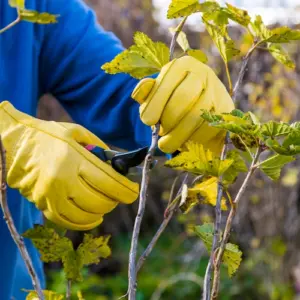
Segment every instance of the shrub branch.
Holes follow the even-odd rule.
[[[209,262],[207,266],[204,280],[203,295],[203,300],[211,300],[211,280],[212,274],[213,264],[215,253],[219,243],[220,239],[220,234],[222,217],[221,208],[221,200],[223,196],[222,176],[221,176],[219,181],[217,198],[215,210],[216,215],[214,227],[214,232],[212,249]],[[241,68],[235,85],[233,91],[232,98],[235,103],[238,91],[241,86],[247,67],[248,63],[253,52],[260,43],[254,42],[253,46],[249,50],[245,57],[243,59]],[[226,159],[226,155],[228,150],[228,143],[230,138],[228,131],[226,134],[224,145],[222,150],[221,159],[222,160]],[[230,78],[229,72],[227,77]]]
[[[136,260],[139,235],[142,221],[145,209],[149,180],[149,172],[153,156],[155,151],[157,147],[160,125],[156,124],[152,132],[152,139],[150,148],[145,160],[143,171],[141,188],[140,192],[139,205],[138,212],[135,221],[131,243],[130,253],[129,253],[128,284],[128,292],[129,300],[136,300],[137,281],[136,283],[137,269]],[[176,29],[171,41],[170,50],[170,60],[173,59],[176,42],[177,38],[185,23],[188,17],[185,17],[180,23]]]
[[[0,201],[1,207],[3,211],[4,219],[7,225],[10,232],[11,236],[16,244],[20,252],[27,269],[32,281],[33,286],[38,295],[39,299],[43,300],[44,298],[41,286],[37,275],[33,266],[33,264],[22,237],[18,232],[16,228],[11,214],[9,208],[7,201],[7,197],[6,190],[7,192],[6,177],[6,164],[5,151],[2,140],[0,135],[0,144],[1,166],[0,178],[1,186],[1,192]]]

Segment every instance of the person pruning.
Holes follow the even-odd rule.
[[[91,144],[109,150],[108,144],[129,150],[150,145],[151,127],[159,121],[161,125],[159,147],[163,153],[171,153],[181,149],[188,140],[198,141],[215,152],[220,153],[224,139],[224,133],[207,125],[200,117],[201,109],[213,109],[217,112],[231,112],[234,108],[233,101],[212,69],[191,57],[184,57],[172,60],[155,78],[146,78],[140,81],[123,74],[111,76],[100,69],[103,64],[111,60],[124,49],[120,41],[113,33],[105,31],[97,22],[94,12],[80,0],[70,0],[63,4],[61,0],[28,0],[27,8],[60,15],[59,23],[43,26],[22,22],[0,35],[0,102],[0,132],[7,155],[8,200],[18,231],[23,232],[35,224],[42,222],[42,211],[46,218],[65,228],[76,230],[89,230],[99,225],[103,220],[104,215],[112,211],[119,203],[130,204],[138,198],[139,186],[90,153],[84,146]],[[5,221],[0,218],[0,240],[2,245],[0,249],[0,299],[7,300],[12,299],[21,300],[25,298],[22,288],[32,289],[31,281],[22,260],[6,226]],[[40,120],[35,117],[39,98],[49,92],[57,98],[76,124]],[[1,0],[1,28],[16,19],[16,10],[10,7],[6,0]],[[43,265],[33,245],[27,241],[27,246],[40,279],[44,283]]]

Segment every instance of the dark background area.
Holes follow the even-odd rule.
[[[229,279],[225,270],[222,276],[221,299],[295,299],[300,292],[300,209],[299,160],[284,170],[281,180],[275,183],[257,172],[239,206],[231,241],[238,243],[243,252],[243,261],[239,271],[233,279]],[[194,209],[186,215],[179,214],[171,223],[139,275],[139,290],[138,299],[200,299],[202,281],[207,261],[207,254],[203,245],[190,229],[194,225],[212,219],[214,213],[213,208],[202,206]],[[296,70],[290,70],[279,64],[266,51],[258,50],[252,58],[238,99],[239,106],[243,111],[252,110],[264,120],[273,119],[287,121],[299,120],[300,82],[300,43],[287,47],[296,62]],[[128,253],[137,204],[129,206],[121,205],[106,217],[104,223],[94,231],[98,234],[111,234],[112,257],[87,270],[84,283],[74,287],[82,290],[87,300],[107,300],[116,299],[127,291],[127,275]],[[91,0],[86,2],[95,9],[100,23],[105,29],[113,31],[122,41],[126,47],[131,46],[133,33],[138,30],[147,33],[152,39],[170,42],[170,35],[167,29],[162,30],[153,16],[153,7],[150,0]],[[142,231],[140,250],[145,247],[162,221],[171,186],[176,175],[175,171],[163,167],[163,159],[160,159],[160,164],[151,175],[151,186]],[[188,26],[184,28],[188,35],[191,46],[202,50],[209,56],[209,64],[217,73],[224,83],[227,83],[223,65],[207,33],[198,31]],[[72,121],[55,99],[48,95],[41,99],[39,109],[39,117],[47,120]],[[64,292],[65,284],[57,264],[46,265],[49,281],[49,287],[58,292]],[[236,28],[231,28],[231,34],[238,42],[243,54],[248,49],[247,39],[242,38],[243,32]],[[230,69],[234,80],[240,67],[240,58],[231,62]],[[70,232],[75,244],[81,243],[82,233]],[[239,180],[230,191],[234,196],[241,181]]]

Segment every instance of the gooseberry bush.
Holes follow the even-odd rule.
[[[275,182],[280,178],[281,170],[285,165],[294,161],[300,152],[300,122],[290,123],[274,121],[261,122],[251,111],[244,112],[236,108],[231,113],[217,114],[212,110],[199,111],[199,115],[211,126],[224,130],[224,145],[221,155],[216,155],[199,143],[187,142],[182,151],[171,159],[166,161],[165,166],[185,173],[180,187],[176,194],[173,189],[160,227],[144,252],[137,260],[139,233],[146,204],[151,162],[157,146],[159,123],[153,129],[151,146],[145,161],[139,203],[139,207],[132,236],[128,270],[128,291],[124,296],[131,300],[135,300],[138,287],[137,275],[173,216],[177,213],[186,214],[196,206],[207,205],[215,207],[215,216],[214,223],[196,224],[193,229],[202,241],[210,255],[203,284],[202,299],[206,300],[217,299],[219,294],[221,264],[227,268],[229,278],[237,272],[242,261],[242,253],[239,246],[230,242],[230,231],[240,203],[254,173],[260,171]],[[169,28],[173,36],[170,47],[161,42],[154,42],[145,33],[135,32],[133,45],[118,55],[111,61],[100,67],[109,74],[126,73],[138,79],[158,73],[164,65],[174,58],[186,55],[191,56],[205,64],[210,63],[203,49],[192,49],[184,31],[184,24],[190,15],[197,13],[200,21],[211,37],[223,61],[227,76],[226,86],[234,101],[239,102],[238,93],[251,56],[256,49],[265,49],[280,63],[289,68],[295,68],[295,64],[284,49],[283,45],[300,39],[300,31],[288,27],[268,28],[259,15],[252,18],[246,11],[229,4],[222,6],[215,1],[181,0],[172,0],[168,10],[167,19],[181,19],[177,28]],[[108,245],[109,237],[94,237],[89,234],[85,235],[82,243],[76,250],[64,231],[47,222],[44,226],[38,225],[24,233],[23,237],[30,239],[41,253],[41,259],[46,262],[61,261],[68,284],[66,299],[71,299],[71,282],[82,280],[81,271],[83,266],[98,263],[101,258],[106,258],[112,254]],[[245,33],[251,40],[247,54],[242,57],[237,42],[231,38],[228,28],[232,22],[243,28]],[[44,24],[56,21],[56,16],[34,13],[37,17],[29,19],[24,17],[24,1],[10,1],[12,6],[16,7],[22,20],[36,22]],[[241,68],[235,83],[233,85],[228,62],[234,63],[241,59]],[[45,299],[63,300],[65,295],[59,295],[52,291],[42,291]],[[229,188],[240,176],[243,180],[236,195],[230,195]],[[38,291],[28,291],[28,299],[38,299]],[[195,176],[191,184],[187,179],[188,175]],[[79,291],[77,299],[84,299]],[[225,227],[220,226],[225,217]],[[176,43],[180,50],[175,52]]]

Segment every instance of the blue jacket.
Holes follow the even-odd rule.
[[[112,76],[104,73],[100,68],[103,64],[116,56],[123,48],[119,40],[111,33],[105,31],[97,23],[94,13],[80,0],[26,0],[27,8],[60,15],[59,23],[50,25],[36,25],[25,22],[20,23],[0,36],[0,101],[8,100],[18,109],[35,117],[39,98],[46,93],[51,93],[57,98],[74,120],[96,134],[107,143],[126,149],[132,149],[149,144],[151,136],[150,128],[141,123],[138,113],[138,104],[129,97],[138,81],[124,74]],[[9,233],[2,216],[0,222],[0,300],[7,300],[13,299],[20,300],[25,299],[25,294],[21,289],[32,289],[32,284],[18,251]],[[17,228],[21,233],[42,221],[41,213],[15,190],[9,189],[8,194],[9,205],[13,215]],[[0,0],[0,28],[4,27],[16,18],[16,10],[8,6],[8,0]],[[26,241],[28,247],[36,269],[44,285],[43,267],[38,254],[33,247],[30,242]]]

